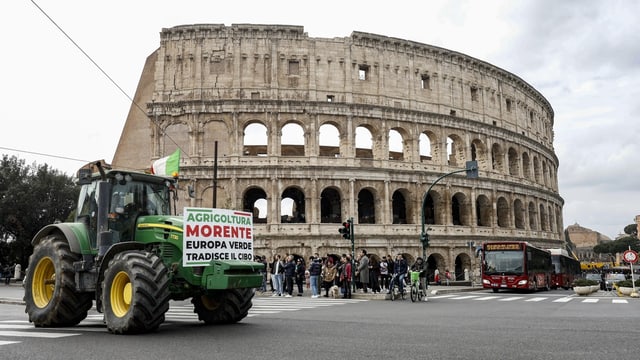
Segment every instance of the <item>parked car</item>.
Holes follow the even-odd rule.
[[[609,291],[613,289],[613,285],[618,282],[626,280],[626,278],[624,274],[618,273],[608,273],[610,274],[606,274],[605,281],[605,290]]]
[[[605,286],[603,281],[602,280],[602,275],[598,273],[588,273],[585,275],[585,279],[590,280],[597,281],[599,285],[601,290],[605,290]]]

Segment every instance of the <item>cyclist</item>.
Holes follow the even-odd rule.
[[[394,281],[398,283],[399,291],[402,295],[404,292],[404,279],[406,275],[408,270],[408,266],[402,254],[398,254],[394,263],[393,269],[394,273]],[[389,286],[389,294],[391,294],[393,289],[393,281]]]
[[[427,265],[424,261],[422,257],[418,257],[415,262],[411,267],[411,271],[419,272],[420,288],[424,290],[426,290],[426,271]]]

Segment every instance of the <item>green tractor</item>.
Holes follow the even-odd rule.
[[[198,318],[206,324],[225,324],[238,322],[247,316],[256,287],[261,286],[263,265],[251,260],[253,256],[245,256],[243,260],[211,260],[194,266],[183,262],[183,217],[174,215],[176,198],[176,179],[129,171],[104,169],[97,163],[98,173],[84,168],[78,172],[78,182],[81,186],[75,222],[51,224],[40,230],[32,241],[34,248],[24,282],[26,310],[30,321],[37,327],[64,327],[76,325],[86,318],[95,301],[97,311],[104,314],[104,321],[109,331],[116,334],[142,333],[156,330],[163,322],[171,300],[185,300],[190,298]]]

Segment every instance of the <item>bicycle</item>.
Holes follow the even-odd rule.
[[[393,274],[390,280],[389,285],[389,292],[391,301],[393,301],[400,296],[404,301],[406,290],[405,292],[404,288],[402,292],[399,291],[398,276],[398,274]]]
[[[410,272],[411,282],[410,297],[413,302],[418,301],[422,301],[423,297],[427,298],[427,293],[425,288],[424,290],[420,283],[420,277],[419,279],[420,272],[414,271]]]

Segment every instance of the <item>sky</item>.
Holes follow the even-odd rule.
[[[564,199],[563,218],[565,227],[576,223],[614,238],[640,214],[640,170],[636,165],[640,147],[640,46],[640,1],[553,0],[371,1],[363,2],[325,0],[320,2],[293,1],[127,0],[96,1],[76,0],[2,0],[0,4],[0,26],[3,36],[0,58],[2,73],[0,92],[0,153],[24,159],[27,164],[46,164],[71,176],[82,164],[99,159],[112,161],[146,57],[159,47],[161,29],[186,24],[208,23],[229,25],[240,23],[301,25],[311,38],[349,37],[353,30],[400,38],[454,50],[490,63],[519,76],[545,96],[555,110],[554,147],[560,163],[558,175],[560,196]]]

